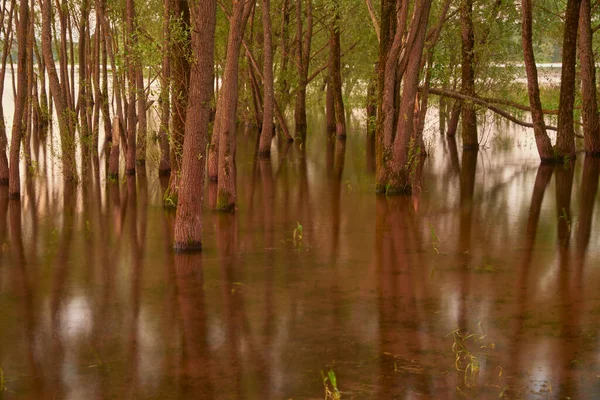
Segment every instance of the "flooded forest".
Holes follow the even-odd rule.
[[[583,0],[0,0],[0,399],[591,399],[600,397],[600,215],[597,209],[600,171],[600,133],[596,73],[600,36],[600,2]]]

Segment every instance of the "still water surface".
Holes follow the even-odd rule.
[[[6,188],[0,188],[0,361],[7,399],[323,399],[325,392],[321,373],[333,369],[343,399],[486,398],[597,398],[600,394],[599,336],[600,322],[600,222],[596,208],[600,161],[580,158],[572,167],[539,166],[531,134],[507,125],[488,127],[486,149],[478,153],[461,153],[459,144],[429,132],[430,155],[423,168],[415,171],[415,192],[409,197],[386,198],[374,196],[374,168],[362,128],[354,127],[346,143],[327,139],[320,119],[314,121],[306,147],[280,145],[271,161],[255,160],[256,132],[246,131],[238,134],[238,207],[234,216],[210,212],[216,188],[207,186],[203,254],[174,255],[171,244],[174,215],[162,208],[163,185],[150,165],[146,175],[110,183],[92,172],[79,187],[61,187],[42,173],[24,183],[21,203],[7,200]]]

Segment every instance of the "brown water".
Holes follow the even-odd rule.
[[[326,140],[321,121],[315,121],[307,146],[281,146],[270,162],[254,160],[255,132],[238,134],[238,208],[235,215],[204,214],[204,253],[195,255],[175,255],[170,248],[174,215],[162,209],[162,186],[153,167],[146,176],[110,183],[93,176],[76,188],[65,188],[44,177],[28,179],[21,202],[7,201],[6,188],[0,188],[0,357],[5,389],[0,399],[323,399],[325,394],[321,371],[334,370],[343,399],[488,398],[595,398],[600,396],[599,336],[600,296],[599,212],[595,212],[600,161],[579,158],[573,167],[539,167],[531,134],[506,126],[489,128],[487,148],[478,154],[457,152],[457,144],[430,133],[431,154],[423,168],[415,171],[415,193],[409,197],[375,197],[372,159],[368,155],[364,134],[357,127],[349,134],[347,143]],[[293,239],[297,224],[302,224],[302,238]],[[214,188],[210,187],[205,200],[214,202]],[[493,139],[498,132],[512,140]]]

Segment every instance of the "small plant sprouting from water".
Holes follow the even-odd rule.
[[[0,366],[0,393],[8,390],[5,385],[4,371]]]
[[[562,215],[558,218],[564,220],[566,224],[568,232],[570,233],[571,231],[571,222],[569,219],[565,208],[563,206],[562,211]]]
[[[352,192],[353,188],[350,181],[348,180],[346,180],[345,183],[347,188],[347,192],[350,193]]]
[[[461,332],[460,328],[450,332],[447,336],[452,335],[453,339],[452,351],[455,356],[454,367],[461,377],[461,383],[455,388],[459,393],[467,397],[471,397],[469,394],[464,392],[463,388],[472,394],[477,389],[481,368],[480,357],[488,358],[489,365],[489,355],[481,353],[486,351],[495,349],[495,344],[486,340],[486,336],[480,322],[478,325],[480,333]],[[503,370],[501,366],[497,366],[495,370],[497,373],[497,378],[502,380]],[[508,387],[504,386],[501,390],[501,397]],[[501,388],[495,384],[491,386]]]
[[[294,229],[293,234],[293,240],[294,246],[299,249],[302,245],[303,235],[303,227],[298,221],[297,223],[297,227]]]
[[[462,334],[458,328],[449,334],[453,334],[454,342],[452,346],[452,350],[455,356],[455,369],[458,371],[463,373],[463,378],[464,386],[469,389],[476,387],[480,369],[480,365],[479,360],[469,349],[466,342],[470,340],[476,341],[479,339],[473,334],[468,333]]]
[[[430,226],[431,230],[432,246],[434,251],[439,255],[440,251],[439,253],[440,240],[438,236],[436,235],[435,230],[433,226]]]
[[[326,375],[322,370],[321,375],[323,379],[323,383],[325,392],[325,400],[341,400],[341,394],[337,386],[337,379],[334,371],[330,368]]]

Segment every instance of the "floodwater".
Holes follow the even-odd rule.
[[[207,187],[202,254],[176,254],[171,249],[174,214],[162,208],[162,183],[150,162],[146,175],[109,182],[93,172],[78,187],[63,187],[42,173],[25,181],[21,202],[7,200],[6,187],[0,189],[0,382],[6,399],[325,399],[324,375],[333,370],[342,399],[424,399],[467,398],[588,399],[600,397],[599,333],[600,323],[600,227],[597,192],[600,161],[580,158],[571,166],[539,166],[532,133],[510,125],[489,123],[480,129],[485,148],[478,153],[461,153],[461,145],[437,134],[432,123],[427,132],[430,156],[414,174],[415,188],[412,197],[375,197],[373,163],[362,126],[352,121],[347,143],[327,139],[322,117],[313,118],[305,146],[279,144],[271,161],[255,160],[256,132],[240,130],[238,137],[238,206],[234,215],[210,212],[216,188]]]

